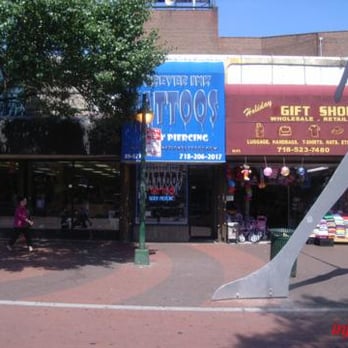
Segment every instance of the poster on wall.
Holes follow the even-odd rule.
[[[186,224],[188,219],[187,218],[187,169],[185,165],[175,164],[166,164],[150,163],[146,165],[145,177],[146,185],[146,223],[163,224]],[[138,186],[137,193],[141,192]],[[139,207],[137,204],[137,211],[139,211]],[[139,185],[139,180],[137,180],[137,185]],[[139,198],[137,202],[139,205]]]
[[[156,71],[151,84],[142,86],[139,92],[139,96],[145,93],[150,103],[151,108],[154,113],[154,121],[149,125],[149,129],[157,129],[161,136],[160,142],[157,143],[157,151],[153,154],[147,151],[146,161],[153,162],[216,163],[225,162],[225,108],[224,85],[224,63],[176,62],[167,62],[160,66]],[[135,161],[140,159],[139,151],[140,127],[134,123],[127,124],[123,127],[122,144],[122,161]]]
[[[257,85],[226,85],[226,155],[285,155],[318,156],[344,155],[348,149],[348,92],[345,93],[339,102],[335,102],[334,97],[336,86],[309,86],[303,85],[299,86]]]

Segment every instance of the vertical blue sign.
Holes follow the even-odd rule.
[[[161,156],[146,155],[146,161],[157,162],[216,163],[225,162],[225,111],[224,88],[224,68],[223,63],[177,62],[167,62],[157,68],[151,84],[143,86],[139,91],[140,95],[146,92],[154,115],[154,119],[150,127],[161,130]],[[138,139],[137,127],[133,125],[125,125],[122,152],[122,158],[125,162],[139,159],[139,151],[135,151],[134,139]]]

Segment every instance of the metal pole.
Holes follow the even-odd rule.
[[[347,61],[340,81],[337,87],[334,95],[334,99],[336,103],[340,102],[343,95],[344,90],[347,83],[348,77],[348,61]]]
[[[146,184],[145,180],[146,162],[146,127],[147,129],[146,122],[146,94],[143,94],[142,99],[142,108],[141,131],[141,153],[140,168],[139,187],[140,191],[139,200],[139,245],[135,252],[135,264],[142,265],[149,265],[149,251],[146,247],[145,241],[146,239],[146,226],[145,222],[146,200]]]

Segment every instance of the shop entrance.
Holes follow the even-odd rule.
[[[210,239],[213,235],[213,211],[214,213],[213,204],[213,171],[208,167],[190,167],[189,172],[189,231],[191,239],[198,238],[205,238]]]

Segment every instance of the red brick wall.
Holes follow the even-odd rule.
[[[304,56],[317,56],[320,54],[319,43],[319,37],[322,37],[322,56],[339,56],[344,57],[348,56],[348,31],[298,34],[279,36],[255,38],[251,37],[218,37],[218,8],[211,8],[203,10],[193,9],[177,10],[169,9],[153,10],[151,19],[146,26],[159,29],[161,39],[161,43],[165,44],[172,54],[218,54],[273,55]]]
[[[233,54],[248,55],[260,55],[262,51],[262,45],[261,47],[262,41],[258,38],[241,38],[227,37],[223,37],[218,39],[218,53],[223,54],[228,54],[235,55]]]
[[[305,56],[314,56],[318,55],[318,38],[317,34],[302,34],[300,35],[293,35],[272,37],[268,37],[262,38],[262,54],[269,55],[282,55]]]
[[[173,54],[216,54],[217,52],[218,41],[217,22],[217,9],[207,10],[189,10],[153,10],[151,21],[147,24],[151,27],[159,29],[160,37],[162,43],[166,43],[167,46]]]
[[[348,31],[342,31],[338,32],[331,32],[319,33],[318,35],[323,38],[322,43],[323,52],[323,56],[343,57],[347,57],[348,55]]]

